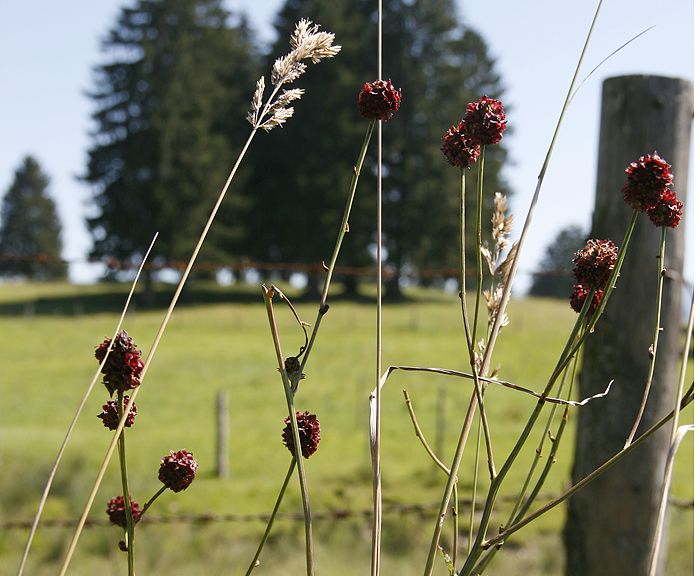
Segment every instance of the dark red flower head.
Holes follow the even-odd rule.
[[[467,167],[471,164],[475,163],[479,156],[480,152],[480,145],[472,143],[465,133],[465,129],[464,120],[456,127],[454,126],[450,127],[443,137],[443,141],[441,149],[447,160],[452,166]]]
[[[582,285],[586,288],[603,289],[606,285],[617,261],[618,251],[617,247],[611,240],[591,240],[589,239],[583,249],[576,252],[573,259],[574,266],[573,273],[577,283]]]
[[[319,423],[315,414],[296,412],[296,417],[299,430],[300,443],[302,454],[307,459],[317,450],[320,439],[320,428]],[[285,420],[285,427],[282,434],[283,443],[294,456],[294,443],[292,433],[291,419],[288,416]]]
[[[119,421],[118,406],[116,401],[111,400],[102,406],[103,412],[97,415],[98,418],[102,419],[104,426],[111,430],[116,430],[118,426]],[[125,427],[131,427],[134,423],[137,412],[136,404],[134,403],[129,411],[128,415],[125,422]],[[129,396],[124,396],[123,401],[123,406],[125,409],[129,400]]]
[[[671,166],[655,152],[641,157],[637,162],[632,162],[626,169],[627,181],[622,190],[624,201],[633,208],[640,211],[646,212],[658,203],[663,193],[672,185],[673,175],[670,171]]]
[[[571,307],[575,312],[580,313],[582,309],[589,292],[589,290],[580,284],[576,284],[573,288],[572,294],[570,296],[570,303]],[[603,296],[604,291],[600,289],[595,290],[595,291],[586,316],[591,316],[599,306]]]
[[[502,103],[498,100],[493,99],[483,96],[476,102],[468,104],[463,120],[467,137],[475,144],[484,145],[490,145],[497,144],[501,139],[507,123],[503,109]]]
[[[286,358],[284,362],[285,371],[289,374],[296,372],[300,369],[300,363],[298,357],[292,356]]]
[[[168,488],[175,492],[181,491],[187,488],[192,482],[195,476],[198,465],[192,454],[186,450],[181,450],[177,452],[170,451],[169,455],[163,457],[161,463],[158,476],[160,481]]]
[[[127,526],[126,513],[123,496],[118,496],[109,500],[108,502],[106,511],[109,517],[111,523],[125,528]],[[141,511],[138,503],[131,499],[131,507],[132,517],[135,523],[139,521],[141,515]]]
[[[390,119],[394,112],[398,111],[401,101],[401,89],[396,89],[392,86],[391,81],[377,80],[370,83],[365,83],[358,97],[358,104],[360,113],[364,118],[386,121]]]
[[[651,208],[647,212],[652,223],[657,227],[664,226],[672,228],[676,228],[680,222],[681,217],[683,213],[683,204],[678,200],[675,192],[667,188],[662,194],[658,202]]]
[[[124,392],[140,385],[140,378],[144,365],[141,359],[141,354],[133,340],[125,331],[121,331],[116,337],[113,348],[102,369],[103,377],[103,383],[111,396],[116,391]],[[96,348],[95,356],[98,361],[102,362],[106,355],[111,343],[111,339],[106,339]]]

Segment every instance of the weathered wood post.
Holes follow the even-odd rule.
[[[608,397],[579,409],[575,459],[572,473],[573,481],[578,480],[622,448],[637,414],[649,366],[648,350],[653,339],[660,232],[643,213],[639,218],[616,289],[595,332],[586,344],[580,381],[581,397],[602,391],[611,379],[616,380]],[[591,238],[609,238],[620,244],[632,213],[622,198],[621,189],[625,181],[625,167],[645,154],[656,151],[672,165],[677,196],[685,203],[686,197],[691,125],[693,116],[693,88],[691,82],[682,79],[638,75],[611,78],[604,81],[595,207]],[[564,536],[567,557],[566,572],[568,576],[597,576],[602,575],[647,576],[666,451],[670,430],[666,427],[616,466],[571,499]],[[667,233],[662,319],[655,372],[649,400],[638,434],[645,430],[671,408],[678,371],[684,237],[685,227],[683,220],[679,227]]]
[[[216,408],[216,450],[217,476],[220,478],[228,478],[229,474],[229,460],[228,456],[229,438],[229,396],[227,391],[219,391],[217,395]]]

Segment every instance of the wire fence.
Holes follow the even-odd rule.
[[[176,524],[248,523],[267,523],[271,516],[266,513],[244,514],[198,513],[200,514],[179,514],[163,516],[153,515],[144,516],[138,523],[155,525]],[[384,506],[383,514],[424,518],[433,517],[440,503],[433,503],[413,504],[389,503]],[[355,509],[343,508],[312,512],[312,520],[325,521],[346,521],[356,519],[371,519],[373,510],[369,508]],[[75,518],[54,518],[42,520],[42,526],[56,528],[72,528],[75,524]],[[31,520],[0,521],[0,530],[18,530],[29,529],[32,524]],[[671,504],[675,509],[690,511],[694,510],[694,500],[671,498]],[[283,521],[304,522],[304,517],[301,512],[277,513],[277,519]],[[110,525],[109,518],[87,518],[86,527],[96,527]],[[459,499],[459,508],[467,509],[471,507],[471,499]],[[545,494],[538,497],[540,501],[552,500],[557,494]],[[476,510],[483,510],[483,501],[477,501]],[[505,501],[514,502],[516,497],[511,495]]]

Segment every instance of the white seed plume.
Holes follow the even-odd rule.
[[[291,83],[305,73],[307,66],[301,61],[309,59],[315,64],[326,58],[332,58],[340,51],[341,47],[332,45],[336,36],[332,33],[319,31],[320,26],[307,19],[302,19],[296,25],[290,39],[291,51],[286,55],[276,59],[273,65],[271,76],[273,91],[270,102],[260,111],[264,89],[264,82],[262,78],[258,81],[247,119],[252,125],[262,128],[268,131],[277,126],[281,126],[293,113],[293,108],[287,105],[293,101],[298,100],[303,95],[304,91],[300,89],[285,90],[273,100],[276,93],[283,84]]]

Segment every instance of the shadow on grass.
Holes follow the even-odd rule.
[[[120,313],[126,300],[128,287],[118,284],[87,287],[75,286],[75,291],[65,292],[55,294],[45,293],[39,295],[33,294],[29,291],[25,298],[20,294],[10,301],[0,301],[0,316],[76,316],[105,313]],[[260,304],[262,300],[259,285],[249,285],[230,288],[204,284],[185,288],[180,297],[178,306],[183,307],[222,304]],[[175,286],[159,285],[148,296],[141,292],[135,294],[130,309],[153,311],[166,310],[174,293]],[[374,305],[375,299],[371,293],[360,292],[352,295],[332,294],[329,298],[329,305],[340,302],[351,302],[363,305]],[[306,304],[320,301],[317,295],[303,293],[297,290],[286,290],[282,288],[295,304]],[[384,302],[388,304],[403,303],[419,300],[424,302],[431,300],[430,291],[424,291],[418,298],[403,294],[399,297],[386,298]],[[441,294],[434,293],[434,299],[439,301]]]

